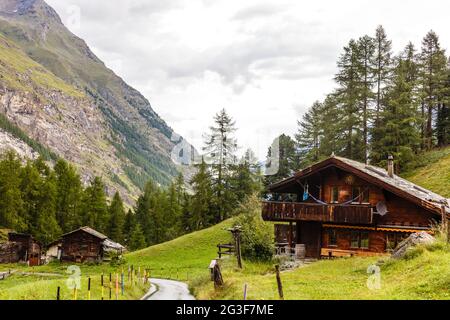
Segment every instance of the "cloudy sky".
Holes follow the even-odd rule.
[[[315,100],[321,99],[334,88],[332,79],[336,69],[336,60],[342,48],[350,39],[373,33],[378,24],[383,24],[393,42],[395,52],[400,51],[410,40],[420,47],[421,38],[431,29],[439,33],[444,48],[450,48],[450,22],[448,14],[450,7],[447,0],[410,1],[376,0],[318,0],[314,1],[254,0],[94,0],[47,0],[58,12],[70,30],[85,40],[91,48],[109,67],[147,97],[156,111],[179,133],[200,149],[202,144],[202,133],[206,132],[215,113],[225,107],[237,122],[237,138],[243,149],[250,147],[262,158],[273,139],[281,133],[294,134],[297,129],[297,121]]]

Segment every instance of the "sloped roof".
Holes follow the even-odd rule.
[[[450,214],[450,207],[449,200],[431,191],[417,185],[396,175],[390,177],[387,171],[382,168],[341,157],[334,156],[315,164],[296,173],[291,177],[269,186],[269,190],[273,191],[285,185],[315,173],[330,166],[335,166],[353,173],[360,177],[389,191],[401,197],[410,199],[419,205],[429,210],[440,213],[442,205],[445,205],[447,213]]]
[[[108,238],[107,236],[89,227],[85,226],[65,234],[62,237],[72,234],[79,231],[83,231],[96,237],[102,240],[104,240]]]
[[[113,241],[109,239],[105,239],[103,243],[103,246],[108,249],[121,250],[125,250],[126,248],[122,245],[119,243]]]

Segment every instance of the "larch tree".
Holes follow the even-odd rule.
[[[298,122],[298,132],[295,137],[298,148],[298,155],[301,159],[300,164],[303,167],[318,161],[321,157],[320,148],[320,144],[324,128],[322,121],[323,111],[323,104],[318,101],[317,100],[303,116],[302,120]]]
[[[219,222],[229,217],[232,209],[234,199],[229,187],[232,172],[232,167],[237,161],[236,150],[237,152],[237,142],[234,136],[236,130],[234,121],[227,113],[224,108],[214,116],[214,125],[210,127],[210,132],[205,135],[205,141],[203,150],[205,154],[207,161],[211,166],[211,171],[213,182],[214,202],[216,213],[215,222]]]
[[[24,215],[24,202],[22,198],[21,187],[21,181],[22,169],[21,160],[14,151],[9,151],[4,154],[0,160],[0,226],[21,231],[25,231],[26,227],[26,221]]]
[[[435,115],[444,101],[445,91],[446,87],[445,86],[447,78],[447,58],[444,51],[440,45],[439,38],[434,31],[430,31],[425,37],[422,42],[422,49],[420,57],[421,63],[420,78],[422,89],[421,95],[422,101],[421,113],[424,120],[422,131],[422,144],[424,149],[429,150],[434,146],[434,130],[433,125]]]
[[[124,228],[126,216],[124,205],[119,193],[116,192],[108,209],[109,211],[109,217],[108,236],[113,240],[120,243],[124,242]]]
[[[420,120],[420,116],[418,112],[418,100],[416,86],[417,86],[418,70],[414,46],[410,43],[401,55],[396,60],[391,83],[388,86],[386,96],[386,105],[380,114],[380,124],[376,132],[380,139],[375,142],[372,155],[372,160],[377,164],[381,166],[386,166],[386,162],[389,155],[394,156],[396,171],[398,173],[406,169],[410,163],[414,161],[414,157],[420,146],[420,133],[419,128]]]

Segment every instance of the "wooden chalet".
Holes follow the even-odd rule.
[[[8,235],[8,241],[0,246],[0,263],[19,263],[21,262],[26,263],[31,266],[36,266],[41,264],[41,255],[42,245],[29,234],[10,232]]]
[[[116,252],[120,254],[126,249],[123,246],[110,240],[107,236],[89,227],[83,227],[63,235],[60,244],[60,259],[63,261],[69,261],[82,263],[85,262],[98,262],[103,261],[106,255],[112,251]]]
[[[333,156],[323,161],[298,172],[291,177],[270,186],[271,199],[262,203],[262,215],[264,220],[278,222],[275,226],[276,241],[283,246],[303,248],[307,257],[315,258],[326,257],[382,254],[396,247],[399,242],[412,233],[421,231],[432,232],[432,224],[450,218],[450,207],[447,199],[395,175],[392,156],[389,158],[387,171],[381,168],[340,157]]]

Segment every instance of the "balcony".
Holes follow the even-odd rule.
[[[373,223],[373,208],[369,205],[325,205],[309,203],[279,202],[263,202],[262,207],[262,216],[265,221],[315,221],[327,223],[335,223],[360,224],[369,225]]]

